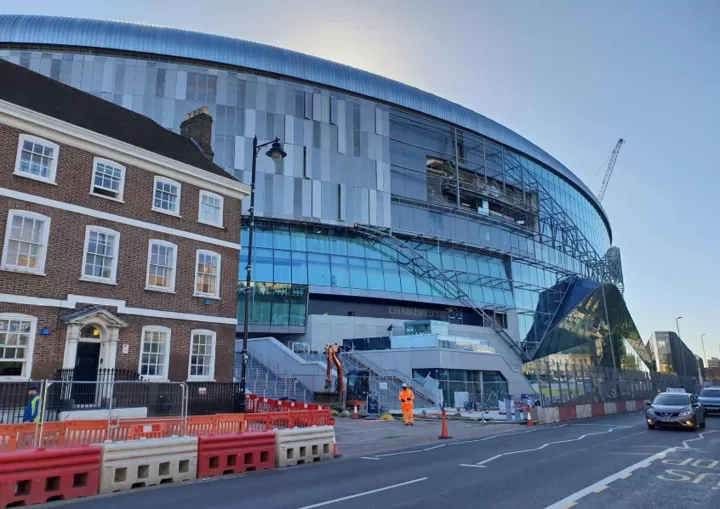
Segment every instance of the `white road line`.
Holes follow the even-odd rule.
[[[629,426],[618,426],[607,431],[585,434],[577,438],[546,443],[536,448],[527,449],[502,453],[477,463],[474,465],[480,466],[505,456],[514,455],[529,452],[539,451],[551,445],[580,441],[589,436],[608,434],[617,429],[626,429],[631,427]],[[463,467],[468,465],[459,465]]]
[[[323,502],[302,507],[297,509],[311,509],[328,505],[343,501],[352,499],[393,489],[424,481],[429,479],[427,476],[409,481],[364,492]]]
[[[643,460],[597,482],[545,508],[546,509],[563,509],[575,505],[577,501],[592,493],[602,489],[618,479],[626,477],[639,468],[644,468],[648,466],[655,460],[664,458],[667,454],[676,450],[676,448],[670,448],[663,451]]]
[[[361,457],[361,459],[368,460],[379,460],[382,458],[368,457]]]
[[[374,455],[374,457],[379,459],[389,457],[425,452],[443,447],[458,445],[481,442],[503,437],[521,435],[543,430],[555,429],[567,426],[567,424],[549,427],[535,427],[529,431],[515,432],[509,432],[478,439],[464,441],[452,442],[428,448],[392,453]]]
[[[705,435],[717,432],[717,430],[712,430],[714,431],[710,431],[699,433],[698,437],[691,439],[686,440],[682,442],[683,446],[683,449],[691,450],[690,446],[687,444],[690,442],[696,441],[703,440]]]

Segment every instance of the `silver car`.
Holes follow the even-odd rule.
[[[687,428],[692,429],[705,428],[706,422],[706,410],[698,402],[694,395],[685,393],[675,392],[665,392],[657,395],[652,403],[648,404],[646,412],[646,421],[649,429],[654,429],[658,427]]]
[[[706,410],[707,414],[720,414],[720,387],[709,387],[703,389],[700,394],[698,399],[700,403]]]

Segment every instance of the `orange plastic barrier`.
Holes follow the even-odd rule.
[[[232,433],[238,433],[246,431],[247,424],[246,423],[246,416],[243,414],[218,414],[214,416],[217,420],[217,434]]]
[[[34,423],[27,423],[25,424],[20,424],[0,425],[0,452],[11,452],[26,449],[33,448],[38,425]]]
[[[217,416],[213,415],[211,416],[194,416],[188,418],[186,430],[186,434],[192,436],[209,435],[218,433],[217,429],[218,421]]]
[[[144,438],[158,438],[174,436],[198,436],[202,435],[250,432],[262,432],[278,429],[327,425],[332,425],[330,409],[306,409],[302,406],[287,405],[288,411],[275,411],[241,414],[219,414],[211,416],[196,416],[183,419],[179,417],[99,420],[75,420],[56,422],[48,422],[38,425],[32,423],[22,424],[0,425],[0,453],[28,449],[37,447],[50,448],[74,447],[111,441],[134,440]],[[276,405],[271,400],[261,401],[261,405]]]

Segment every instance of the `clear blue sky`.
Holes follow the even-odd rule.
[[[120,2],[36,0],[30,3],[4,1],[3,12],[104,18],[164,25],[242,38],[297,50],[362,68],[427,90],[473,109],[517,131],[563,162],[595,191],[604,176],[601,168],[619,137],[627,139],[604,202],[614,229],[614,241],[622,248],[628,305],[644,340],[655,330],[675,330],[675,316],[681,316],[681,336],[701,356],[700,334],[704,333],[708,356],[719,356],[720,328],[715,320],[720,314],[720,167],[716,153],[720,131],[720,1],[647,0],[590,2],[567,0],[526,1],[444,0],[253,0],[124,0]]]

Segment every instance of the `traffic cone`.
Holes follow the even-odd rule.
[[[439,435],[439,439],[450,439],[452,438],[449,434],[446,417],[446,413],[444,407],[441,412],[442,416],[442,431],[440,437]]]
[[[354,419],[359,419],[359,417],[358,408],[356,404],[354,407],[354,411],[352,417]]]
[[[338,451],[337,444],[336,442],[333,442],[333,452],[334,458],[338,458],[342,456]]]
[[[530,406],[527,406],[527,425],[529,426],[533,426],[532,415]]]

